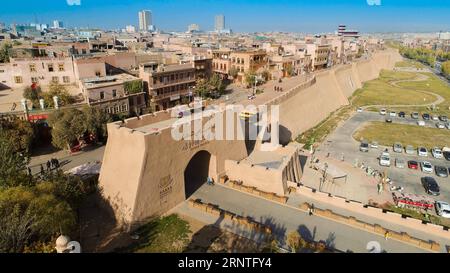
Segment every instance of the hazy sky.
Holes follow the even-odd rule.
[[[335,31],[337,25],[343,23],[362,32],[427,31],[450,30],[450,0],[306,0],[150,0],[4,0],[1,5],[0,14],[0,22],[11,23],[28,23],[37,21],[41,23],[50,23],[55,19],[63,21],[67,27],[97,27],[110,29],[123,28],[126,24],[138,25],[138,11],[142,9],[152,10],[153,16],[153,24],[164,30],[186,30],[188,24],[195,23],[199,24],[202,30],[212,30],[214,25],[214,14],[224,14],[226,18],[226,27],[238,32],[271,31],[288,31],[313,33]],[[376,2],[381,1],[381,5],[370,5],[366,2]],[[69,5],[68,2],[77,2],[81,5]]]

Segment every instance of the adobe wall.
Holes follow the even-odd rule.
[[[292,139],[318,124],[336,110],[349,103],[348,99],[357,89],[361,88],[364,82],[377,78],[382,69],[393,69],[395,63],[401,60],[400,54],[395,50],[388,49],[384,51],[373,53],[373,56],[368,60],[362,60],[355,63],[330,69],[316,74],[316,83],[298,92],[293,96],[280,102],[280,124],[289,130]]]

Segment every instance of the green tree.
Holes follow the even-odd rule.
[[[90,133],[92,133],[96,138],[97,139],[104,140],[107,136],[107,126],[106,124],[111,120],[110,118],[105,112],[98,108],[85,106],[83,109],[83,113],[85,117],[86,126],[86,130]]]
[[[11,43],[3,43],[0,48],[0,63],[9,63],[10,59],[9,61],[10,55],[10,51],[12,48],[13,47]]]
[[[22,93],[23,98],[30,100],[35,108],[39,107],[39,99],[41,99],[43,95],[42,96],[42,92],[41,87],[37,86],[37,87],[33,89],[32,87],[28,86],[24,88],[23,95]]]
[[[221,78],[217,74],[213,74],[211,78],[209,79],[208,84],[211,91],[215,91],[219,93],[219,94],[223,94],[223,93],[225,90],[225,86]]]
[[[126,93],[130,94],[134,94],[143,92],[143,84],[142,80],[136,80],[132,81],[126,82],[124,84],[124,89]]]
[[[52,112],[48,119],[49,124],[52,128],[52,142],[55,147],[62,149],[70,148],[72,144],[80,139],[84,134],[87,130],[86,125],[86,118],[83,112],[77,109],[63,109]]]
[[[28,154],[31,149],[31,147],[34,137],[34,131],[32,126],[29,122],[21,120],[17,118],[13,118],[12,120],[0,119],[0,129],[1,133],[6,139],[10,140],[10,143],[14,146],[14,150],[19,153],[23,153]]]
[[[264,70],[261,74],[261,76],[265,81],[269,81],[270,79],[270,72],[268,70]]]
[[[44,100],[46,106],[52,108],[54,108],[54,102],[53,97],[56,96],[58,97],[60,106],[64,106],[69,105],[75,102],[75,101],[74,97],[70,95],[65,86],[55,82],[52,82],[49,86],[49,90],[46,92],[41,93],[41,96]]]
[[[199,96],[203,98],[207,97],[210,92],[210,90],[208,82],[204,79],[198,79],[196,82],[196,86],[195,90],[198,97]]]
[[[233,68],[230,68],[229,73],[228,73],[233,79],[234,81],[237,77],[239,72],[235,67],[231,67]]]
[[[15,186],[25,184],[29,181],[24,171],[28,162],[26,158],[23,153],[17,152],[17,148],[14,144],[3,132],[0,132],[0,188]]]
[[[450,61],[445,61],[447,62],[442,63],[442,73],[448,78],[450,78]]]
[[[251,87],[255,85],[256,81],[256,74],[254,72],[250,71],[245,74],[245,82],[247,83],[248,87]]]

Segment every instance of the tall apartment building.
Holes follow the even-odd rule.
[[[149,31],[149,28],[152,24],[152,16],[151,11],[147,10],[144,10],[139,12],[139,27],[140,31]]]
[[[53,23],[53,28],[56,29],[62,29],[64,26],[63,22],[62,22],[58,20],[54,20]]]
[[[169,65],[159,64],[155,62],[140,64],[139,71],[139,77],[144,81],[144,89],[149,91],[148,92],[155,111],[159,111],[173,107],[183,102],[183,100],[189,100],[195,87],[196,79],[196,69],[192,63],[182,64],[175,64]]]
[[[215,31],[220,32],[224,30],[225,28],[225,16],[223,15],[216,15],[215,18]]]

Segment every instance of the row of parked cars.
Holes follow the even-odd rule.
[[[424,120],[419,120],[420,116],[418,112],[414,112],[410,114],[412,118],[417,120],[417,125],[421,126],[425,126],[426,125],[425,121],[433,120],[436,121],[436,127],[440,129],[446,129],[444,128],[450,129],[450,123],[447,116],[439,116],[435,115],[431,116],[430,114],[426,113],[422,113],[422,119]],[[388,123],[392,123],[392,118],[390,117],[397,117],[405,118],[407,113],[403,112],[399,112],[398,114],[394,111],[389,111],[389,112],[385,109],[381,109],[380,112],[381,115],[387,115],[386,122]]]
[[[428,157],[429,153],[428,149],[425,147],[419,147],[416,149],[411,145],[404,146],[400,143],[394,143],[393,148],[394,153],[401,153],[405,152],[406,154],[413,155],[417,153],[418,156],[424,157]],[[443,147],[442,149],[438,147],[435,147],[430,150],[432,156],[437,159],[445,158],[446,160],[450,161],[450,147]],[[367,140],[363,140],[360,145],[360,152],[367,152],[371,149],[378,149],[378,143],[376,142],[369,143]]]

